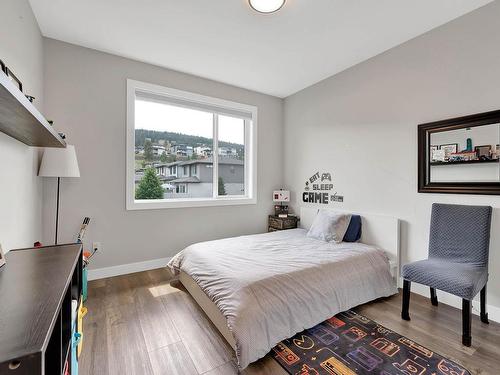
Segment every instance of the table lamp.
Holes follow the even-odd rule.
[[[281,203],[279,205],[275,205],[274,207],[275,211],[275,215],[281,217],[287,217],[288,215],[288,205],[283,205],[283,203],[289,203],[290,201],[290,191],[284,190],[280,190],[276,191],[273,191],[273,202],[277,203]]]
[[[57,177],[57,200],[56,207],[55,230],[55,244],[58,244],[58,227],[59,215],[60,181],[62,177],[80,177],[80,175],[75,148],[73,145],[67,145],[66,148],[45,148],[42,159],[38,175],[42,177]]]

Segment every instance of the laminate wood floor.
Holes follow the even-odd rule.
[[[166,268],[89,282],[88,313],[84,320],[84,343],[80,363],[80,375],[229,375],[237,373],[232,350],[180,283],[173,281],[170,273]],[[410,311],[412,322],[400,320],[401,295],[397,295],[390,298],[383,299],[355,308],[358,312],[399,333],[463,365],[474,374],[500,375],[500,324],[491,322],[489,326],[481,323],[476,315],[473,320],[473,347],[467,348],[461,345],[461,314],[459,310],[443,304],[435,307],[424,297],[412,293]],[[279,375],[287,373],[268,355],[243,371],[244,375]]]

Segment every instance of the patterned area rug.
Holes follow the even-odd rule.
[[[471,375],[468,371],[457,364],[399,334],[392,331],[367,318],[352,311],[348,311],[339,314],[316,326],[279,343],[273,350],[274,357],[289,374],[298,375],[317,375],[321,374],[342,375],[369,374],[374,375]]]

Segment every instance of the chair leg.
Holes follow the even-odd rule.
[[[487,289],[486,284],[481,291],[480,294],[480,314],[481,322],[486,323],[484,324],[489,324],[488,314],[486,309],[487,301]]]
[[[471,345],[471,322],[472,308],[472,304],[470,300],[463,299],[462,302],[462,321],[463,329],[462,342],[464,346],[470,347]]]
[[[431,301],[432,305],[437,306],[438,306],[438,301],[436,291],[436,289],[431,287],[430,290]]]
[[[403,285],[403,291],[402,308],[401,318],[404,320],[410,321],[409,310],[410,296],[411,282],[407,280],[404,280]]]

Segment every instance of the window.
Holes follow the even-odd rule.
[[[176,193],[180,194],[184,194],[187,193],[187,185],[185,184],[180,184],[176,185]]]
[[[127,209],[136,209],[207,206],[256,203],[256,152],[257,108],[251,106],[140,82],[127,80]]]

